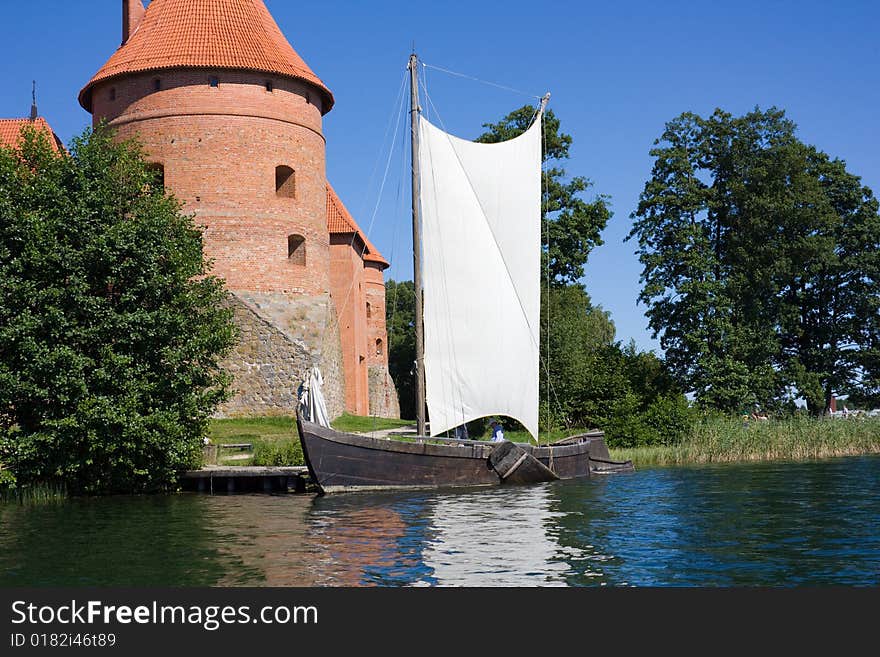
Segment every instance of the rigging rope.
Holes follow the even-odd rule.
[[[401,84],[390,115],[383,140],[383,144],[388,141],[388,137],[392,124],[395,124],[394,135],[388,150],[388,157],[378,195],[366,234],[368,240],[373,227],[387,179],[390,165],[394,151],[394,145],[397,140],[397,136],[403,111],[403,101],[405,97],[406,70],[402,77]],[[333,327],[340,329],[339,317],[347,306],[356,279],[352,278],[342,305],[337,308],[337,312],[333,313],[329,304],[327,308],[327,316],[329,321],[326,323],[321,343],[321,350],[322,358],[325,351],[327,339]],[[368,183],[368,187],[372,186],[381,158],[383,148],[378,154]],[[354,245],[359,234],[355,230],[348,246],[358,252]],[[362,259],[367,249],[365,241],[358,255]],[[397,120],[395,123],[393,107],[398,104]],[[377,428],[376,420],[374,416],[373,431]],[[387,354],[388,345],[385,346]]]
[[[546,272],[547,276],[546,289],[547,330],[546,347],[546,359],[542,359],[547,379],[547,394],[548,416],[547,420],[548,432],[552,431],[552,423],[550,411],[551,393],[560,411],[564,411],[552,382],[550,366],[551,361],[550,338],[551,313],[550,292],[550,228],[549,217],[545,216],[549,213],[549,178],[545,173],[543,165],[547,155],[546,124],[546,114],[541,117],[542,125],[542,184],[543,188],[542,209],[542,223],[546,225],[546,239],[547,249]],[[550,457],[552,462],[552,447]]]
[[[374,207],[366,233],[368,239],[372,230],[387,180],[391,162],[393,158],[394,150],[394,144],[397,140],[398,133],[403,112],[403,104],[404,96],[402,92],[404,87],[402,85],[399,97],[399,108],[391,145],[388,152],[388,156],[378,194],[376,203]],[[353,278],[347,292],[345,299],[337,314],[341,314],[346,307],[355,283]],[[365,253],[367,248],[365,242],[360,250],[359,256],[362,258]],[[350,247],[354,249],[354,243],[357,238],[357,232],[355,232],[350,242]],[[388,132],[386,129],[386,140]]]
[[[389,280],[393,280],[390,275],[395,268],[396,256],[397,249],[399,238],[399,220],[403,213],[404,209],[404,203],[403,182],[405,174],[408,156],[405,139],[400,140],[401,151],[400,155],[401,167],[400,175],[398,178],[397,197],[398,203],[396,211],[394,214],[394,224],[392,228],[392,233],[393,237],[392,241],[391,262],[392,266],[389,270]],[[390,349],[390,336],[394,334],[394,320],[396,316],[401,281],[397,281],[395,287],[392,308],[390,327],[386,317],[386,330],[389,336],[389,351]]]
[[[510,87],[478,78],[472,76],[457,72],[437,66],[432,65],[422,62],[423,67],[427,68],[431,68],[448,74],[491,86],[515,93],[535,99],[541,100],[542,96],[533,94]]]

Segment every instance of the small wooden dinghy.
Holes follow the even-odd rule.
[[[508,441],[503,441],[496,444],[488,458],[489,465],[498,475],[503,483],[514,484],[524,484],[558,480],[558,476],[551,470],[520,446]]]

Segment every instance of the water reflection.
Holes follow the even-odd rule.
[[[396,586],[556,586],[633,585],[786,586],[806,584],[880,585],[880,456],[808,462],[656,469],[596,480],[560,482],[528,487],[327,496],[197,495],[87,499],[32,506],[0,505],[0,586],[145,586],[149,585]]]
[[[557,540],[559,524],[565,514],[552,509],[560,490],[552,485],[515,488],[490,488],[432,493],[364,494],[315,498],[308,520],[312,542],[318,552],[325,583],[352,585],[472,586],[565,586],[574,574],[573,564],[600,562],[607,558],[592,546],[561,545]],[[585,576],[602,576],[591,565]]]
[[[423,571],[420,554],[424,539],[426,501],[420,496],[356,495],[314,498],[308,519],[309,532],[319,556],[320,570],[323,575],[322,584],[353,586],[358,585],[406,585]]]
[[[421,555],[431,575],[419,579],[417,583],[447,586],[542,586],[564,585],[568,565],[556,558],[561,548],[553,538],[552,525],[559,515],[550,510],[551,494],[548,485],[509,489],[491,489],[470,494],[437,496],[431,503],[431,521],[426,536],[428,540]]]
[[[218,584],[224,570],[239,566],[231,562],[218,569],[215,564],[222,561],[222,551],[212,527],[214,519],[184,496],[85,498],[34,505],[0,504],[0,586],[103,586],[122,585],[143,586],[164,583],[189,586]]]

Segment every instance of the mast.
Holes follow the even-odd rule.
[[[412,53],[409,61],[411,96],[411,134],[412,156],[412,220],[415,310],[416,372],[416,405],[417,435],[426,436],[425,408],[426,404],[424,361],[424,337],[422,291],[421,250],[419,159],[419,128],[418,123],[420,111],[418,93],[418,62],[417,55]]]

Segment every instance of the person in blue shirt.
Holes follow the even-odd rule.
[[[491,442],[500,442],[505,440],[503,429],[502,425],[498,419],[491,419],[490,425],[492,428],[492,433]]]

